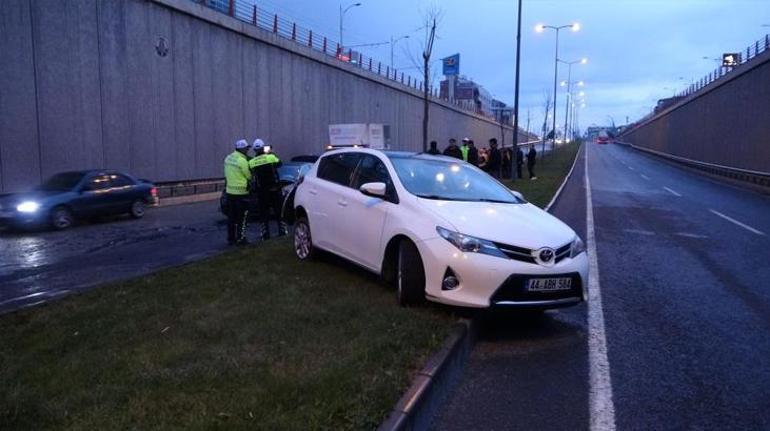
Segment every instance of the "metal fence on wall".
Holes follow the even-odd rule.
[[[424,82],[352,49],[341,46],[338,42],[298,25],[294,22],[260,8],[256,5],[244,0],[191,0],[244,22],[292,41],[359,68],[415,90],[424,91]],[[440,95],[439,89],[435,87],[429,87],[429,93],[432,98],[438,99]],[[464,108],[459,101],[455,101],[454,106],[469,112],[476,112]],[[448,103],[447,99],[441,99]]]
[[[763,39],[758,40],[739,53],[736,66],[721,66],[717,68],[712,72],[695,82],[682,91],[676,94],[679,97],[686,97],[695,93],[703,88],[727,75],[737,67],[748,62],[762,53],[770,49],[770,35],[766,35]]]

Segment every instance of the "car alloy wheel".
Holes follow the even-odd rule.
[[[294,231],[294,244],[297,257],[301,260],[307,260],[312,258],[314,249],[309,224],[306,218],[298,218]]]
[[[69,228],[73,224],[73,220],[71,212],[67,208],[63,207],[57,207],[52,211],[51,222],[52,226],[57,230],[61,230]]]
[[[137,200],[132,203],[130,211],[130,215],[134,218],[142,218],[145,214],[145,207],[144,203],[140,200]]]

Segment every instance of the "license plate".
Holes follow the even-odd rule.
[[[527,285],[527,291],[539,292],[559,291],[571,289],[572,278],[537,278],[528,280]]]

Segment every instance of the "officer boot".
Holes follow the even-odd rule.
[[[287,225],[285,222],[281,221],[279,223],[279,227],[278,236],[285,236],[288,234],[288,230]]]
[[[267,240],[270,238],[269,225],[267,222],[262,222],[260,223],[261,235],[261,239],[263,240]]]

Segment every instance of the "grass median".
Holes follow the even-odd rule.
[[[559,146],[555,151],[545,153],[545,157],[538,157],[535,169],[537,180],[528,180],[526,164],[523,168],[524,178],[513,181],[509,180],[502,181],[506,186],[521,193],[528,201],[541,208],[545,207],[551,200],[571,168],[580,147],[580,143],[576,142]]]
[[[295,259],[290,241],[285,239],[226,253],[218,257],[92,291],[44,306],[0,317],[0,428],[33,429],[311,429],[368,429],[381,422],[410,383],[414,373],[443,341],[455,317],[437,308],[406,309],[396,306],[395,293],[366,273],[330,257],[302,264]]]

